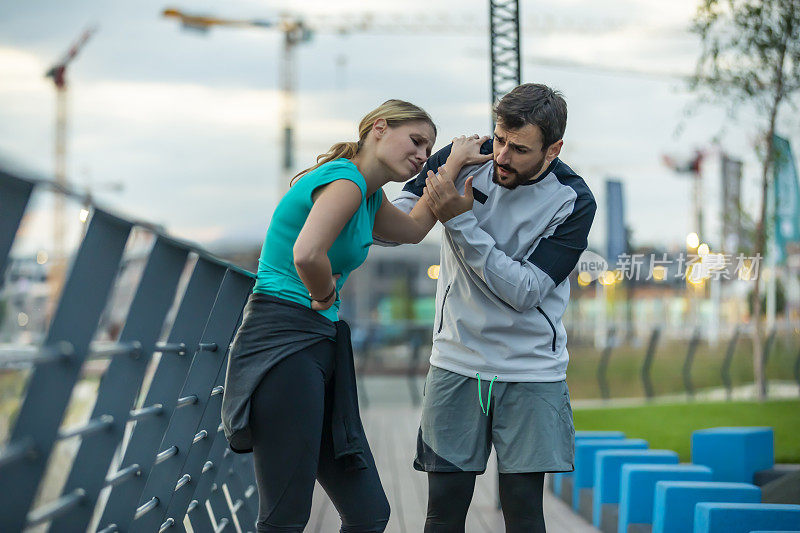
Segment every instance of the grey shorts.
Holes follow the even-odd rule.
[[[499,473],[562,472],[574,470],[574,429],[567,382],[496,382],[480,379],[480,399],[478,393],[479,380],[432,366],[426,378],[421,422],[418,436],[414,469],[429,472],[454,472],[467,471],[484,473],[493,443],[496,451]]]

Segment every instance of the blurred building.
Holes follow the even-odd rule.
[[[46,255],[41,252],[34,256],[10,257],[0,289],[0,343],[11,343],[28,344],[38,342],[46,332],[47,306],[50,296],[50,287],[48,283],[48,263]]]

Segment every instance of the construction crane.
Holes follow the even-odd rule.
[[[62,58],[45,73],[45,77],[53,81],[56,91],[55,147],[54,156],[55,168],[54,177],[56,184],[63,187],[67,187],[66,170],[67,103],[67,68],[92,36],[97,31],[97,27],[90,27],[83,32],[67,51]],[[56,194],[54,198],[53,219],[53,250],[50,274],[52,295],[54,296],[60,291],[60,281],[63,277],[66,262],[65,253],[65,234],[67,225],[64,216],[65,207],[63,194]]]
[[[345,35],[354,33],[375,32],[391,33],[406,32],[457,33],[486,32],[488,28],[469,14],[459,15],[432,12],[424,15],[401,13],[377,15],[369,12],[329,15],[313,14],[306,16],[284,13],[274,18],[249,20],[220,18],[215,16],[186,13],[173,7],[162,10],[162,16],[178,19],[184,29],[206,33],[214,26],[249,28],[277,29],[284,34],[279,81],[282,96],[281,111],[282,160],[280,192],[285,192],[294,169],[294,124],[296,81],[296,47],[311,40],[315,31]],[[518,0],[489,0],[489,27],[491,58],[491,105],[521,82],[520,19]],[[581,30],[585,32],[607,32],[620,26],[613,20],[570,21],[560,22],[541,16],[525,20],[525,27],[538,33],[564,28]]]
[[[167,8],[161,13],[165,17],[177,18],[186,29],[202,32],[208,32],[212,26],[263,28],[276,28],[283,33],[282,55],[280,72],[281,108],[281,130],[283,153],[281,168],[281,193],[284,192],[289,183],[294,166],[294,124],[296,83],[295,50],[298,44],[310,41],[312,34],[301,18],[288,15],[283,15],[273,20],[239,20],[200,15],[187,14],[176,8]]]
[[[491,100],[493,104],[500,100],[504,95],[521,83],[521,61],[519,0],[489,0],[491,68]]]
[[[275,19],[248,20],[219,18],[212,16],[186,13],[176,8],[165,8],[162,13],[163,17],[177,18],[185,29],[206,33],[214,26],[254,28],[276,28],[283,33],[283,43],[280,73],[281,105],[281,133],[282,139],[281,192],[285,191],[294,168],[294,124],[296,81],[297,77],[295,51],[297,45],[310,41],[313,33],[301,16],[284,14]],[[491,0],[492,50],[492,97],[494,101],[520,82],[518,0],[504,2]],[[335,33],[344,34],[375,28],[378,24],[372,15],[365,14],[357,18],[345,18],[336,23],[329,20],[326,26]],[[508,31],[509,23],[516,30],[511,39],[502,34]],[[386,25],[386,29],[397,32],[398,24]],[[462,24],[457,27],[463,30]]]

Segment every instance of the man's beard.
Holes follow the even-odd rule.
[[[542,159],[529,170],[526,172],[520,172],[506,165],[500,165],[495,161],[493,162],[494,170],[492,178],[493,182],[505,188],[512,190],[529,181],[544,169],[547,162],[544,155]],[[501,180],[498,174],[498,167],[510,172],[511,176]]]

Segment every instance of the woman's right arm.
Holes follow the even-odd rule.
[[[323,310],[330,308],[335,301],[335,280],[327,253],[343,228],[360,206],[362,195],[361,191],[355,183],[346,179],[340,179],[330,183],[317,191],[313,205],[293,247],[294,264],[299,276],[309,292],[312,300],[321,300],[332,294],[326,301],[312,301],[312,309]]]

